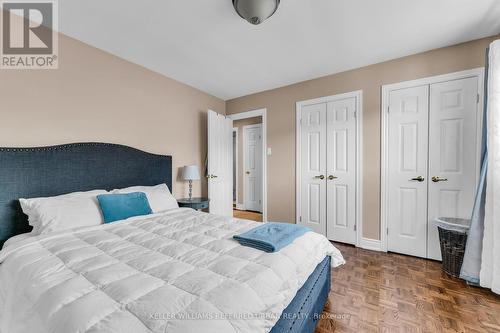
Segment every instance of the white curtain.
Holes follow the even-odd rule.
[[[500,294],[500,39],[490,45],[489,59],[488,86],[487,118],[488,134],[487,140],[488,150],[488,169],[486,179],[486,198],[485,209],[483,246],[480,276],[480,285],[484,287],[492,289],[493,292]]]

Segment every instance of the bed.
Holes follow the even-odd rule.
[[[231,236],[257,226],[256,222],[228,218],[181,208],[144,217],[137,217],[106,225],[68,230],[34,237],[25,236],[8,244],[0,253],[0,332],[200,332],[313,332],[330,290],[330,267],[343,264],[342,255],[323,236],[310,232],[298,238],[291,244],[277,253],[268,254],[251,248],[240,246]],[[0,245],[13,236],[29,233],[30,227],[17,198],[49,196],[85,190],[122,188],[137,185],[154,185],[164,183],[172,189],[172,157],[147,153],[127,146],[99,143],[78,143],[51,147],[33,148],[0,148]]]

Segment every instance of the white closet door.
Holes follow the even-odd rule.
[[[244,201],[245,209],[249,210],[262,212],[262,191],[261,187],[262,181],[262,129],[260,124],[258,125],[251,125],[243,127],[244,137],[244,172],[245,172],[244,176],[245,186],[244,185],[245,194]]]
[[[327,200],[327,237],[331,240],[352,244],[356,243],[356,134],[356,97],[330,102],[327,105]]]
[[[430,94],[429,150],[429,203],[428,258],[441,260],[438,231],[435,222],[436,216],[470,218],[474,202],[477,172],[476,166],[477,158],[477,104],[478,78],[469,78],[430,85]]]
[[[301,211],[300,224],[307,226],[321,234],[326,235],[326,147],[326,117],[327,103],[321,103],[313,105],[303,106],[301,113],[301,130],[300,134],[301,150]]]
[[[232,203],[232,143],[232,120],[209,109],[208,114],[208,193],[210,201],[210,213],[227,216],[233,216]]]
[[[428,144],[428,113],[429,85],[391,91],[389,97],[388,134],[388,178],[387,182],[388,200],[387,204],[388,220],[388,230],[387,241],[388,251],[392,251],[426,258],[427,218],[427,196]]]

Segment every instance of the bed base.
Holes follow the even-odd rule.
[[[313,333],[323,311],[331,286],[331,270],[330,266],[331,258],[328,256],[319,264],[303,286],[298,292],[288,307],[284,310],[280,319],[272,329],[270,333]]]

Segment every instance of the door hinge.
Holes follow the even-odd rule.
[[[477,97],[477,103],[481,102],[480,101],[480,95],[478,92]]]
[[[300,222],[302,222],[302,216],[300,216],[299,219]]]
[[[387,106],[387,113],[391,112],[390,111],[390,106]]]
[[[389,232],[389,228],[386,228],[386,233],[388,236]]]
[[[357,111],[354,111],[353,115],[355,119],[357,116]]]
[[[357,231],[357,224],[354,224],[354,231]]]

